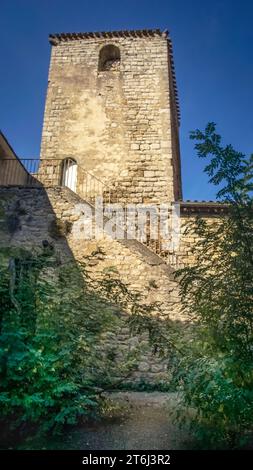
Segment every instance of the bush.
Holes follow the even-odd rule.
[[[91,381],[84,373],[84,367],[78,371],[77,355],[81,340],[84,348],[84,337],[86,348],[94,338],[94,332],[88,325],[90,318],[79,318],[84,312],[74,309],[81,294],[83,281],[80,277],[80,272],[72,266],[67,268],[60,266],[51,253],[43,252],[34,256],[24,251],[13,254],[5,250],[0,269],[1,319],[0,344],[0,391],[1,415],[10,428],[17,428],[23,431],[28,427],[40,424],[40,430],[59,430],[63,424],[74,424],[79,417],[89,414],[97,407],[96,391]],[[74,279],[79,282],[71,295],[68,280],[68,271],[74,272]],[[68,303],[64,301],[68,295]],[[65,271],[66,277],[63,282]]]
[[[246,361],[226,352],[222,352],[211,346],[213,342],[208,331],[195,325],[195,331],[188,332],[187,338],[182,336],[180,342],[183,353],[178,359],[175,369],[174,380],[181,395],[180,405],[175,416],[176,420],[180,421],[183,426],[189,425],[196,439],[196,446],[215,449],[234,448],[244,446],[249,439],[253,421],[253,368],[252,361]]]
[[[203,132],[197,131],[191,136],[198,141],[196,148],[201,159],[211,157],[205,169],[212,183],[219,186],[217,197],[219,201],[228,203],[226,215],[209,223],[205,220],[200,218],[188,224],[187,230],[198,235],[198,240],[192,248],[195,264],[177,271],[183,311],[193,325],[186,330],[185,336],[177,338],[182,352],[178,358],[177,379],[183,392],[184,405],[194,409],[193,425],[197,435],[205,446],[216,447],[234,447],[243,445],[253,426],[253,267],[253,200],[252,196],[253,182],[253,159],[235,151],[230,145],[223,147],[221,143],[221,137],[215,133],[215,126],[211,122]]]
[[[117,272],[111,268],[92,278],[90,271],[91,261],[102,253],[94,253],[81,264],[73,261],[62,263],[51,245],[44,242],[44,248],[33,253],[19,249],[0,249],[0,393],[1,415],[4,432],[9,434],[12,429],[20,432],[22,436],[34,430],[60,432],[64,424],[76,424],[80,418],[86,418],[98,413],[102,388],[112,388],[122,382],[136,366],[139,348],[124,354],[119,362],[118,358],[119,350],[117,340],[117,335],[121,328],[126,326],[127,315],[137,311],[144,312],[148,307],[141,304],[139,296],[131,291],[120,280]]]

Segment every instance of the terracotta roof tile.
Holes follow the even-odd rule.
[[[216,201],[192,201],[189,200],[185,201],[179,201],[181,215],[191,215],[195,214],[211,216],[212,215],[226,214],[228,212],[229,204],[227,203],[223,203]]]

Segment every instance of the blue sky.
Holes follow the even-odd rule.
[[[94,31],[153,28],[169,29],[172,38],[181,112],[181,122],[180,137],[181,147],[184,199],[208,200],[215,198],[215,189],[209,185],[203,171],[203,162],[197,159],[189,135],[190,130],[204,127],[208,121],[216,122],[225,142],[230,143],[246,154],[253,153],[253,2],[249,0],[214,0],[210,2],[197,0],[110,0],[106,1],[76,0],[1,0],[0,19],[0,41],[1,63],[0,86],[0,127],[18,154],[23,157],[31,158],[39,155],[41,135],[50,51],[47,34],[54,32]]]

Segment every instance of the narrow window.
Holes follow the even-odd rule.
[[[119,48],[113,45],[105,45],[100,51],[99,55],[99,59],[98,70],[101,71],[118,71],[120,68],[120,52]]]

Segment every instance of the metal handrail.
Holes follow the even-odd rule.
[[[69,169],[72,159],[50,159],[28,158],[22,159],[10,158],[0,159],[0,185],[24,185],[29,186],[41,183],[46,186],[69,186],[68,181],[65,185],[63,176]],[[95,175],[84,168],[80,164],[75,163],[77,171],[77,188],[69,188],[88,199],[91,203],[97,195],[103,195],[104,199],[106,203],[115,203],[122,202],[122,195],[120,198],[117,187],[113,187],[113,183],[104,182]],[[24,173],[22,176],[22,170]]]
[[[31,172],[33,175],[35,171],[31,171],[31,165],[27,164],[28,168],[26,167],[26,163],[30,163],[28,162],[40,164],[41,163],[47,162],[48,164],[52,162],[59,162],[59,164],[61,164],[67,160],[61,159],[50,159],[30,158],[12,158],[8,157],[6,158],[0,159],[0,164],[6,161],[9,161],[14,162],[18,165],[19,163],[27,172]],[[86,169],[84,169],[81,165],[76,163],[76,165],[92,177],[98,181],[104,184],[106,183],[104,182],[97,177]],[[37,169],[36,172],[37,174]]]
[[[106,183],[71,159],[30,159],[0,158],[0,185],[43,186],[63,186],[67,187],[73,191],[86,201],[94,205],[96,196],[102,196],[104,204],[117,203],[121,202],[121,198],[118,193],[117,186],[111,187]],[[167,253],[163,251],[161,238],[159,233],[158,239],[154,240],[149,237],[144,241],[137,237],[138,241],[147,247],[153,252],[163,258],[167,256]],[[126,230],[122,226],[121,230]]]

